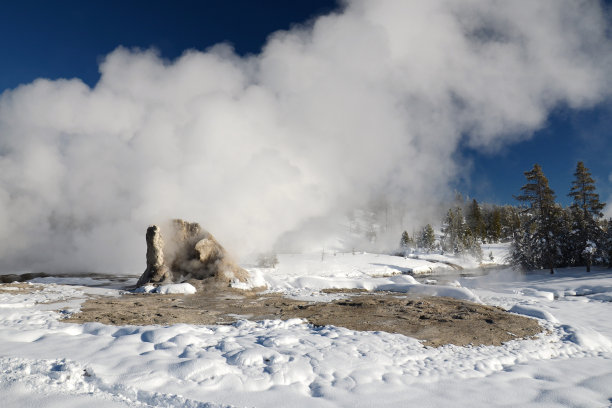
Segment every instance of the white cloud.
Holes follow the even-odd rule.
[[[3,268],[88,269],[113,273],[139,273],[144,265],[144,232],[148,224],[170,217],[182,217],[200,222],[234,250],[242,253],[271,246],[281,234],[299,227],[306,220],[327,215],[367,199],[373,190],[408,198],[415,217],[442,194],[460,167],[451,158],[463,134],[475,148],[496,149],[543,126],[549,111],[561,102],[577,108],[593,105],[609,96],[610,41],[605,38],[605,21],[597,2],[550,1],[432,1],[424,2],[352,0],[338,13],[318,18],[313,24],[273,34],[259,55],[241,58],[222,44],[206,52],[189,51],[174,62],[163,61],[153,51],[114,50],[100,66],[102,78],[92,90],[78,80],[38,81],[4,93],[0,102],[0,252]]]

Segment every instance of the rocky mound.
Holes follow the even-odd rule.
[[[202,229],[198,223],[191,223],[177,218],[170,223],[165,232],[168,237],[166,243],[162,237],[161,227],[153,225],[148,228],[146,234],[147,251],[146,256],[147,265],[146,269],[138,281],[137,286],[184,281],[189,279],[204,280],[213,279],[220,282],[227,283],[234,281],[246,282],[248,278],[248,273],[233,262],[227,252],[210,233]]]

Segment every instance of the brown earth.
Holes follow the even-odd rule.
[[[0,282],[0,293],[20,293],[18,294],[29,293],[42,289],[38,286],[25,283],[19,283],[1,284]]]
[[[507,341],[533,336],[543,331],[537,321],[523,316],[508,313],[503,309],[450,298],[421,296],[384,292],[343,291],[346,298],[329,302],[310,302],[288,299],[279,294],[252,292],[228,289],[217,285],[205,285],[191,282],[199,288],[195,295],[172,295],[126,294],[119,298],[99,297],[89,299],[82,305],[81,312],[62,321],[75,323],[90,322],[118,325],[167,325],[179,323],[196,324],[228,324],[241,319],[253,320],[302,318],[316,326],[333,325],[355,330],[397,333],[423,340],[425,345],[436,347],[446,344],[465,345],[499,345]]]

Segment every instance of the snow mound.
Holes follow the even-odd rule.
[[[550,301],[553,301],[555,297],[553,293],[548,291],[544,291],[528,288],[526,288],[522,290],[523,294],[526,296],[536,297],[546,299]]]
[[[436,256],[441,259],[429,260],[377,254],[343,254],[339,254],[322,258],[320,254],[309,254],[279,255],[280,263],[276,268],[248,268],[251,278],[247,284],[237,283],[231,286],[242,289],[249,289],[255,287],[264,287],[273,292],[279,292],[296,299],[305,300],[330,300],[329,295],[325,296],[320,293],[327,289],[363,289],[369,291],[387,291],[434,296],[444,296],[479,303],[483,303],[471,290],[462,287],[457,280],[445,285],[423,285],[408,273],[416,274],[437,272],[447,274],[453,271],[452,267],[440,261],[450,259],[441,255]]]
[[[579,327],[573,327],[565,325],[562,327],[568,334],[565,339],[574,343],[587,350],[599,350],[607,348],[612,348],[612,341],[598,332],[589,328]]]
[[[196,288],[192,285],[188,283],[181,283],[179,284],[167,284],[158,286],[150,285],[145,285],[137,288],[132,292],[137,293],[144,293],[167,294],[194,294],[197,292]]]
[[[535,307],[526,306],[516,304],[508,311],[513,313],[520,314],[548,321],[554,323],[558,323],[558,320],[550,313],[544,310],[541,310]]]
[[[179,284],[174,284],[162,285],[157,288],[156,293],[163,294],[192,294],[196,293],[196,288],[192,285],[188,283],[181,283]]]
[[[264,273],[262,269],[252,269],[249,271],[249,275],[245,282],[237,280],[233,280],[230,284],[231,287],[242,290],[249,290],[257,288],[267,288],[268,284],[264,277]]]
[[[407,293],[431,296],[438,296],[449,297],[461,300],[465,300],[477,303],[482,303],[480,299],[469,289],[460,287],[422,284],[417,283],[415,284],[402,284],[394,283],[392,284],[384,284],[374,287],[374,290],[382,290],[396,292]]]

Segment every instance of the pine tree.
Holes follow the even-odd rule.
[[[474,198],[469,206],[468,211],[466,218],[467,223],[475,238],[484,241],[486,237],[486,229],[482,213],[477,201]]]
[[[516,197],[517,201],[529,204],[526,210],[529,214],[529,219],[524,227],[522,236],[516,239],[512,247],[511,257],[515,263],[519,263],[529,269],[536,267],[544,267],[549,269],[552,274],[557,263],[557,259],[561,251],[560,236],[557,222],[560,209],[556,204],[554,191],[549,187],[547,179],[539,165],[535,164],[532,170],[524,173],[528,182],[521,188],[522,194]]]
[[[400,248],[405,249],[406,249],[413,246],[414,245],[414,241],[413,240],[410,236],[407,231],[403,231],[400,242]]]
[[[502,214],[501,210],[498,206],[494,206],[488,218],[487,233],[488,242],[493,243],[498,242],[501,238],[502,234]]]
[[[480,243],[480,239],[475,235],[474,235],[469,227],[468,227],[463,230],[462,239],[462,244],[464,251],[468,253],[475,258],[479,263],[482,262],[483,256],[482,249]]]
[[[560,209],[557,225],[561,235],[561,259],[558,263],[562,266],[570,266],[577,265],[580,260],[580,251],[576,251],[576,244],[577,240],[575,239],[574,218],[573,211],[569,208]]]
[[[599,196],[595,191],[595,182],[591,176],[590,171],[585,167],[583,161],[578,161],[569,196],[573,198],[573,202],[571,206],[572,214],[574,223],[573,223],[575,250],[579,252],[579,257],[583,260],[589,273],[593,259],[598,252],[599,254],[598,244],[601,246],[603,238],[603,232],[598,223],[599,220],[603,215],[602,211],[606,204],[599,201]]]
[[[507,205],[502,208],[502,219],[501,240],[505,242],[510,241],[514,238],[521,228],[521,220],[519,210],[513,206]]]
[[[612,269],[612,217],[605,222],[604,249],[603,249],[605,257],[607,258],[608,267]]]
[[[462,211],[460,207],[457,207],[453,209],[449,209],[443,223],[442,230],[443,235],[442,242],[442,247],[445,251],[449,251],[457,254],[463,252],[463,247],[461,239],[465,222]]]
[[[420,248],[426,249],[428,251],[435,249],[435,236],[434,231],[431,225],[427,224],[422,230],[419,237],[417,244]]]
[[[449,210],[444,221],[442,231],[444,235],[443,240],[443,248],[447,251],[451,251],[455,254],[461,254],[468,253],[476,257],[479,261],[482,260],[482,251],[477,237],[473,232],[465,221],[461,207],[457,207]]]

